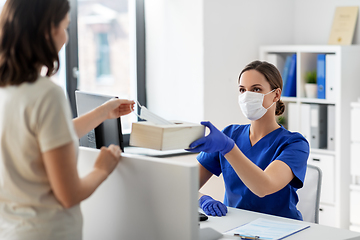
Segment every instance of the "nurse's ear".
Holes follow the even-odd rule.
[[[274,91],[275,93],[275,99],[274,97],[275,101],[276,102],[280,100],[282,90],[279,88],[278,88]]]

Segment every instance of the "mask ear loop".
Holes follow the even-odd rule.
[[[274,102],[267,108],[266,109],[266,110],[270,109],[273,105],[277,103],[278,102]]]
[[[274,102],[269,106],[271,107],[266,108],[266,110],[270,109],[273,105],[277,103],[278,102]],[[275,91],[277,89],[273,89],[273,90],[266,94],[265,95],[269,94]]]
[[[275,91],[277,89],[273,89],[273,90],[265,94],[264,95],[264,96],[269,94]]]
[[[133,111],[134,114],[139,118],[144,120],[146,120],[142,118],[135,112],[137,111]],[[140,107],[142,107],[140,103],[136,100],[137,103],[140,109],[142,108]]]

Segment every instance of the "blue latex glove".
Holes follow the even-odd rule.
[[[203,195],[199,200],[199,204],[205,214],[215,216],[220,216],[218,217],[225,216],[227,212],[227,208],[222,202],[215,200],[211,197],[206,195]]]
[[[185,150],[192,152],[198,152],[202,151],[208,153],[220,152],[223,155],[225,155],[233,149],[234,145],[235,144],[233,140],[220,131],[208,121],[204,121],[200,123],[210,129],[210,133],[206,136],[199,139],[190,144],[190,148]]]

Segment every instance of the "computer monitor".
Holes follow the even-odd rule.
[[[106,120],[90,132],[80,139],[80,146],[100,149],[103,145],[107,147],[111,144],[114,144],[120,146],[121,150],[124,151],[123,137],[121,127],[121,122],[120,117],[116,119],[110,119]],[[101,105],[115,96],[104,95],[86,92],[77,90],[75,93],[77,111],[78,117],[92,110]]]
[[[90,240],[107,239],[105,240],[132,239],[161,240],[198,240],[200,233],[198,223],[198,164],[194,162],[183,162],[165,158],[158,158],[122,153],[122,158],[118,165],[112,173],[90,197],[81,203],[84,224],[83,229],[83,239]],[[80,147],[79,151],[78,166],[79,176],[84,176],[91,170],[99,153],[98,149]]]

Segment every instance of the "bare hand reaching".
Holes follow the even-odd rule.
[[[121,116],[126,115],[134,111],[134,106],[135,102],[131,100],[121,99],[114,98],[103,104],[107,112],[107,119],[119,118]]]
[[[102,147],[100,151],[100,153],[94,165],[94,168],[103,171],[106,175],[107,176],[114,170],[121,158],[121,151],[120,147],[112,144],[107,148],[108,147]]]

